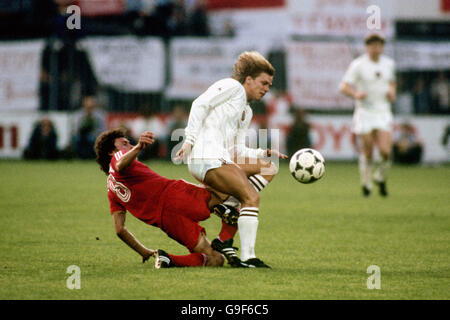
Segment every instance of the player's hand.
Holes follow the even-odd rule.
[[[188,156],[191,151],[192,147],[193,146],[189,143],[185,141],[182,146],[180,150],[176,153],[176,155],[174,159],[176,161],[184,159]]]
[[[145,131],[145,132],[141,134],[138,144],[141,150],[146,148],[149,145],[153,144],[155,141],[155,134],[149,131]]]
[[[390,89],[387,93],[386,96],[389,102],[394,103],[396,99],[396,95],[394,90]]]
[[[289,157],[285,154],[281,153],[277,150],[275,150],[267,149],[267,155],[268,157],[273,156],[275,156],[281,159],[286,159]]]
[[[156,255],[156,250],[148,249],[146,253],[142,256],[142,262],[144,263],[151,257]]]
[[[367,96],[368,95],[364,92],[359,91],[355,92],[354,97],[357,100],[364,100]]]

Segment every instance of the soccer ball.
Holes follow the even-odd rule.
[[[308,148],[303,148],[294,153],[290,160],[289,167],[291,173],[294,178],[298,181],[305,184],[314,182],[320,179],[324,175],[325,169],[325,161],[322,155],[316,150]]]

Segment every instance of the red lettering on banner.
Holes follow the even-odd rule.
[[[18,130],[17,126],[12,126],[10,129],[11,132],[10,143],[12,149],[17,149],[18,145]]]
[[[450,0],[441,0],[441,11],[444,12],[450,12]]]
[[[341,149],[341,145],[343,135],[350,131],[347,125],[343,125],[339,130],[335,130],[333,126],[332,125],[328,125],[327,127],[327,131],[331,134],[333,141],[333,149],[337,151]]]
[[[18,147],[18,139],[19,131],[17,126],[15,125],[9,127],[10,134],[10,138],[9,140],[11,149],[17,149]],[[5,129],[4,127],[0,126],[0,149],[3,149],[5,146],[5,141],[6,131],[8,128]]]
[[[234,8],[240,9],[247,8],[263,8],[284,7],[285,5],[285,0],[230,0],[226,1],[220,0],[208,0],[208,9],[211,10],[225,9]]]

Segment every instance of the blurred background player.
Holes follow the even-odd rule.
[[[95,144],[96,160],[103,172],[108,175],[107,183],[108,187],[108,198],[117,236],[129,246],[141,255],[144,262],[152,256],[156,258],[155,267],[212,266],[222,266],[224,261],[222,254],[212,249],[204,228],[197,223],[208,218],[212,209],[217,213],[227,208],[218,204],[222,202],[221,197],[217,194],[183,180],[172,180],[161,176],[136,159],[139,154],[145,147],[154,143],[154,133],[146,131],[142,133],[136,146],[132,146],[126,136],[125,129],[114,129],[102,133],[97,139]],[[176,256],[169,254],[162,250],[155,250],[149,249],[139,242],[125,226],[126,211],[147,224],[160,228],[170,237],[186,247],[191,253],[187,255]],[[235,210],[236,220],[238,214]]]
[[[395,69],[393,60],[383,54],[385,41],[383,36],[373,33],[366,37],[365,41],[366,53],[353,60],[346,72],[340,86],[340,92],[356,100],[353,118],[354,125],[353,131],[359,137],[361,146],[361,153],[359,157],[359,166],[363,196],[369,196],[372,188],[371,182],[372,178],[379,187],[381,196],[387,196],[386,179],[386,172],[390,165],[390,159],[392,147],[392,140],[391,127],[393,119],[391,105],[396,99]],[[381,157],[381,162],[372,177],[373,157],[375,145]]]
[[[187,158],[188,167],[190,172],[195,178],[216,190],[232,196],[241,204],[238,226],[241,243],[241,259],[243,263],[251,267],[270,267],[255,256],[255,244],[258,225],[259,203],[259,196],[257,191],[265,187],[269,181],[260,174],[261,170],[249,170],[250,177],[238,164],[246,163],[245,158],[261,159],[273,154],[285,158],[287,157],[274,150],[254,149],[245,147],[245,133],[249,126],[253,112],[249,105],[250,101],[260,101],[269,90],[273,79],[275,69],[258,51],[242,52],[234,65],[232,77],[219,80],[211,86],[192,103],[187,126],[185,130],[186,139],[177,154],[178,158]],[[227,245],[219,248],[225,255],[229,249],[232,253],[231,240]],[[260,162],[255,165],[260,168],[266,165]],[[234,155],[243,161],[234,162]],[[259,183],[259,189],[254,188],[253,183]]]

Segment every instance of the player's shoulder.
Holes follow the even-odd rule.
[[[219,89],[224,91],[231,90],[242,90],[244,89],[241,83],[236,80],[232,78],[225,78],[215,82],[211,87],[212,88]]]
[[[387,65],[391,66],[395,65],[395,63],[394,59],[388,56],[383,54],[380,58],[382,63]]]
[[[366,56],[367,55],[363,54],[359,56],[355,58],[354,58],[350,64],[350,68],[354,69],[358,68],[366,63]]]
[[[368,61],[368,57],[367,54],[362,54],[358,56],[353,60],[353,63],[357,64],[366,63]]]

